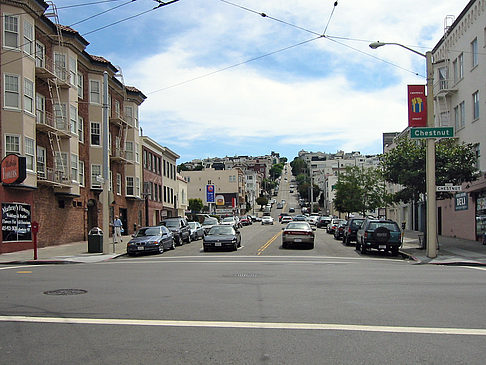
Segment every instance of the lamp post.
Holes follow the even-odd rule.
[[[437,257],[437,228],[436,201],[435,154],[435,138],[427,138],[426,141],[426,225],[426,250],[428,258],[433,258]],[[375,42],[368,45],[373,49],[386,45],[394,45],[399,46],[423,57],[426,58],[427,90],[427,127],[435,127],[434,118],[433,81],[434,75],[432,61],[432,53],[429,51],[424,54],[399,43]]]

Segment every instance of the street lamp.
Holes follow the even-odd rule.
[[[426,141],[426,225],[426,241],[427,257],[432,258],[437,257],[437,227],[436,204],[435,151],[435,138],[427,138]],[[432,61],[432,54],[429,50],[424,54],[399,43],[375,42],[368,45],[373,49],[386,45],[394,45],[399,46],[421,56],[426,58],[427,90],[427,127],[435,127],[434,118],[433,83],[434,75]]]

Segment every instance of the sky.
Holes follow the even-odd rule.
[[[179,163],[203,158],[242,155],[256,156],[269,154],[272,150],[292,161],[300,150],[329,153],[359,151],[363,154],[382,153],[382,132],[399,132],[407,127],[407,100],[406,89],[408,84],[425,84],[425,58],[397,46],[390,45],[374,50],[368,44],[376,41],[400,43],[423,53],[433,48],[443,35],[447,15],[458,16],[467,4],[468,0],[424,0],[418,3],[407,0],[338,0],[181,0],[156,8],[159,0],[57,0],[56,4],[60,23],[76,30],[90,43],[86,50],[90,54],[104,57],[121,70],[125,84],[139,89],[148,97],[140,107],[140,124],[144,134],[180,155]]]

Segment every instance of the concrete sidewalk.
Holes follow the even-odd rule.
[[[405,231],[404,242],[400,251],[413,259],[418,264],[432,264],[445,265],[449,264],[462,265],[486,265],[486,245],[483,245],[481,242],[457,238],[442,236],[438,236],[438,255],[435,259],[428,258],[426,250],[421,248],[420,241],[423,240],[423,233],[415,231]]]
[[[113,252],[113,245],[110,238],[110,243],[108,253],[88,253],[88,241],[83,241],[38,248],[37,260],[34,260],[34,253],[33,249],[9,253],[0,254],[0,264],[58,264],[81,263],[88,263],[99,262],[109,260],[126,254],[126,245],[130,237],[123,237],[123,243],[119,243],[115,245],[115,249]]]

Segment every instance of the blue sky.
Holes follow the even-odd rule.
[[[275,151],[292,160],[300,150],[331,152],[342,150],[373,154],[381,152],[382,132],[402,131],[407,126],[406,84],[425,84],[425,59],[396,46],[387,46],[373,51],[368,45],[375,41],[402,43],[422,52],[432,49],[444,33],[444,20],[447,15],[458,16],[467,4],[466,0],[424,0],[419,3],[406,0],[342,0],[334,7],[334,1],[322,0],[183,0],[152,10],[158,3],[153,0],[64,0],[56,2],[60,23],[73,27],[91,43],[86,50],[91,54],[105,57],[122,70],[125,83],[141,90],[147,97],[140,110],[140,122],[144,133],[181,156],[179,162],[214,156],[263,155]],[[99,28],[119,22],[104,29]]]

